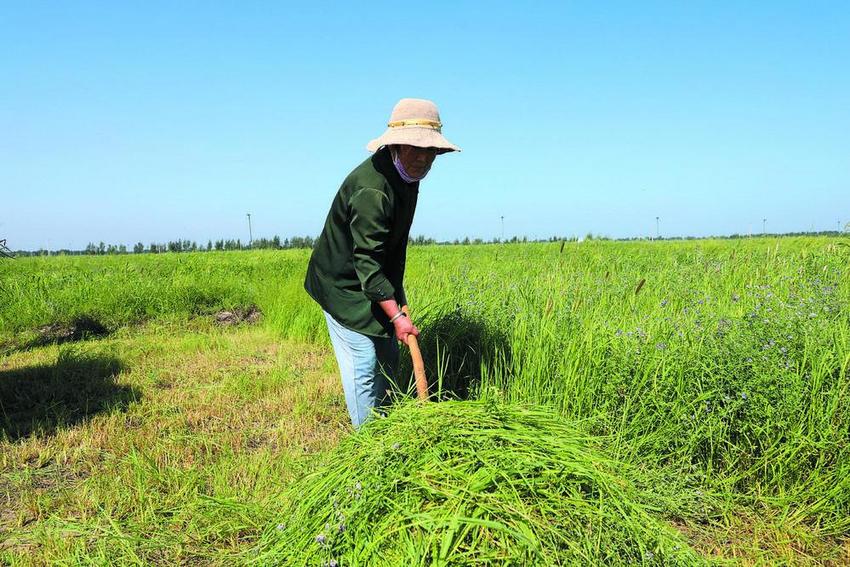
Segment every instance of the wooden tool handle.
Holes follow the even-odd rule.
[[[408,334],[407,343],[410,351],[412,360],[416,386],[417,396],[420,401],[428,401],[428,388],[424,364],[417,338],[414,334]]]

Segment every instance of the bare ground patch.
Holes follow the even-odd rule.
[[[40,346],[55,343],[59,344],[68,342],[86,340],[84,339],[107,336],[109,332],[106,326],[93,317],[85,316],[80,316],[69,322],[56,322],[40,327],[36,331],[36,337],[33,341],[32,346]]]
[[[220,325],[235,325],[244,323],[249,324],[256,324],[262,319],[262,311],[255,305],[251,305],[246,307],[238,307],[232,310],[223,310],[216,313],[213,318],[216,323]]]

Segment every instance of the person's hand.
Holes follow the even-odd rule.
[[[401,342],[407,345],[407,339],[409,335],[419,336],[419,331],[413,324],[409,317],[410,316],[400,316],[393,322],[396,338]]]

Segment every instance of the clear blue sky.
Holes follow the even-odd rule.
[[[365,143],[382,132],[393,104],[403,96],[431,98],[441,107],[445,135],[465,151],[440,157],[422,187],[413,233],[444,239],[499,236],[502,214],[507,235],[582,235],[590,231],[615,237],[651,234],[660,215],[662,233],[699,235],[759,231],[764,217],[769,231],[832,229],[850,219],[850,2],[795,2],[378,2],[101,2],[0,2],[0,234],[13,248],[82,247],[91,240],[130,244],[171,239],[247,238],[245,212],[253,214],[255,236],[318,234],[338,183],[366,156]]]

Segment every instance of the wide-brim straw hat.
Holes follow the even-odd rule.
[[[389,121],[387,130],[379,137],[367,143],[367,151],[374,152],[383,146],[396,145],[407,145],[426,148],[430,147],[437,148],[439,154],[455,151],[461,151],[459,147],[448,141],[441,133],[442,124],[437,106],[430,100],[407,98],[403,98],[394,107]]]

